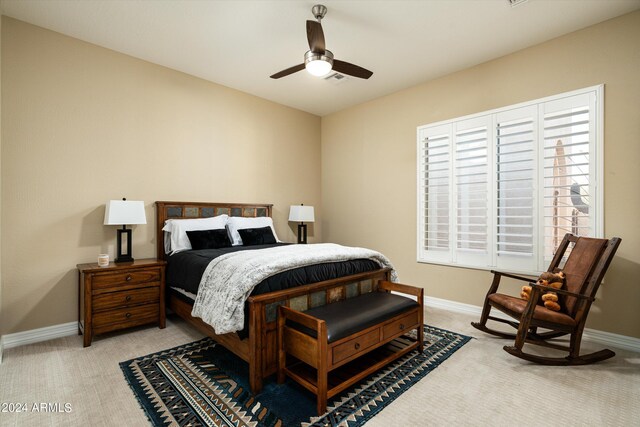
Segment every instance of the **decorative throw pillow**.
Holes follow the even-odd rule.
[[[229,217],[226,225],[233,246],[243,245],[242,239],[238,231],[240,229],[259,228],[267,226],[270,226],[276,241],[279,241],[275,230],[273,226],[273,221],[271,217]]]
[[[166,221],[163,230],[169,234],[170,247],[168,251],[165,244],[165,252],[171,254],[186,250],[192,249],[189,239],[185,231],[221,229],[224,229],[228,220],[228,215],[224,214],[218,216],[206,218],[176,219],[170,219]]]
[[[243,245],[248,246],[254,245],[271,244],[276,243],[276,239],[270,226],[265,226],[267,227],[255,228],[239,229],[238,232],[241,237]]]
[[[192,249],[196,250],[201,249],[217,249],[231,246],[231,242],[228,236],[226,229],[215,229],[211,230],[185,231],[191,244]]]

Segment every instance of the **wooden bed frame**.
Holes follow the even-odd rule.
[[[242,339],[235,333],[217,335],[212,328],[200,319],[191,316],[192,305],[177,296],[175,291],[167,289],[168,307],[174,312],[202,332],[209,336],[249,364],[249,380],[252,393],[257,393],[262,389],[263,379],[277,372],[277,325],[276,318],[279,305],[283,305],[301,311],[314,307],[338,301],[376,290],[380,280],[390,281],[390,269],[384,268],[368,272],[300,286],[294,288],[248,297],[249,327],[248,338]],[[168,256],[164,252],[164,234],[162,229],[167,219],[203,218],[223,214],[231,216],[253,217],[272,216],[272,204],[180,202],[157,201],[156,206],[156,242],[158,259],[166,260]]]

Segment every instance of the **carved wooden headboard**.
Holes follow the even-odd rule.
[[[156,235],[157,257],[164,260],[167,256],[164,251],[164,234],[162,230],[167,219],[187,219],[211,217],[223,214],[239,217],[268,217],[272,216],[272,204],[219,203],[195,202],[156,201]]]

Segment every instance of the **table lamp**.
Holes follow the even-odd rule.
[[[314,222],[314,210],[313,206],[305,206],[303,204],[299,205],[294,205],[290,207],[289,222],[299,222],[298,227],[298,244],[307,244],[307,226],[304,222]]]
[[[144,205],[144,201],[129,201],[124,198],[121,200],[111,200],[107,202],[106,207],[104,221],[104,225],[123,225],[122,229],[117,229],[117,255],[115,261],[116,263],[131,262],[134,260],[132,256],[132,230],[126,228],[127,225],[146,224],[146,219]],[[123,249],[123,234],[126,240],[126,253]]]

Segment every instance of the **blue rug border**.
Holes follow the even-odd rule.
[[[121,370],[139,405],[143,410],[149,422],[153,425],[166,425],[167,421],[163,416],[162,418],[149,398],[143,400],[146,395],[145,391],[129,366],[133,362],[153,358],[167,357],[179,351],[187,351],[191,348],[198,348],[202,342],[210,341],[215,345],[220,345],[208,336],[203,338],[167,349],[155,352],[142,356],[133,358],[119,363]],[[423,327],[428,327],[443,333],[454,335],[460,337],[459,341],[445,353],[411,380],[401,385],[393,394],[388,396],[383,406],[377,406],[363,415],[352,421],[346,421],[346,425],[350,427],[356,427],[362,425],[377,415],[400,396],[434,370],[466,344],[474,338],[463,334],[434,326],[426,324]],[[309,425],[314,425],[324,419],[323,416]],[[363,383],[381,371],[378,371],[362,381]],[[402,357],[409,357],[418,350],[415,350]]]
[[[147,402],[143,402],[142,397],[140,397],[146,394],[135,378],[132,371],[125,365],[127,362],[131,362],[132,361],[122,362],[119,364],[125,378],[135,397],[151,425],[166,424],[161,419],[157,411],[150,411],[149,407],[151,404],[147,398]]]

